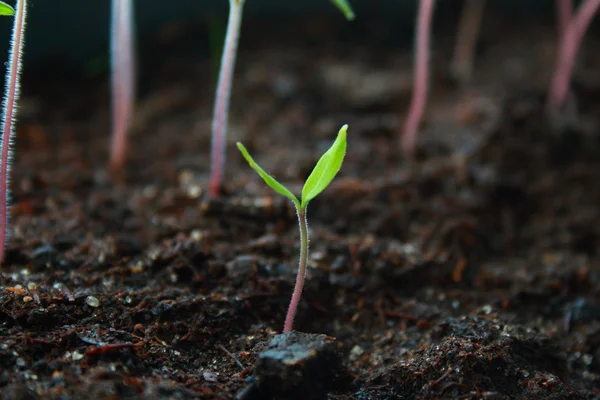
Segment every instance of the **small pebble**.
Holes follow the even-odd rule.
[[[86,303],[90,306],[96,308],[100,306],[100,302],[96,297],[92,296],[88,296],[86,299]]]

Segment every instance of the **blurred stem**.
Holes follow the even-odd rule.
[[[414,82],[413,95],[401,139],[401,146],[405,156],[409,157],[413,155],[415,150],[417,132],[422,121],[427,99],[429,72],[429,53],[431,29],[431,24],[434,6],[434,0],[420,0],[419,8],[417,16],[416,33],[416,41],[414,73]]]
[[[220,68],[216,92],[212,125],[211,171],[209,193],[211,197],[218,197],[222,182],[222,178],[226,155],[226,138],[228,125],[229,107],[233,76],[237,54],[237,50],[242,21],[243,7],[246,0],[230,0],[230,6],[228,22]]]
[[[554,74],[550,84],[547,107],[550,114],[557,114],[564,104],[569,91],[570,83],[575,63],[576,56],[586,31],[600,6],[600,0],[584,0],[579,6],[573,16],[564,29],[558,48]]]
[[[467,82],[471,79],[473,68],[475,51],[479,35],[485,3],[486,0],[465,0],[463,7],[459,24],[455,49],[451,66],[452,73],[457,80],[463,84]]]
[[[112,75],[112,140],[109,168],[116,174],[121,174],[127,153],[127,137],[131,124],[134,105],[135,91],[135,86],[134,25],[134,0],[112,0],[111,27],[111,53]]]

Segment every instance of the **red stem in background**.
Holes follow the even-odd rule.
[[[297,214],[299,223],[300,237],[300,253],[299,264],[295,286],[286,317],[284,326],[283,333],[291,332],[293,328],[293,324],[302,293],[305,279],[308,256],[308,246],[309,248],[308,232],[306,216],[306,208],[302,209],[297,209]]]
[[[410,156],[414,153],[416,142],[416,137],[418,129],[422,120],[427,99],[429,72],[429,53],[431,29],[431,24],[434,6],[434,0],[420,0],[419,8],[417,16],[416,35],[416,50],[414,70],[414,82],[413,95],[410,107],[404,127],[401,140],[401,146],[403,151],[406,156]]]
[[[580,5],[564,29],[559,45],[554,74],[551,81],[548,97],[548,109],[551,114],[556,114],[564,104],[569,90],[571,77],[574,69],[575,59],[585,33],[598,9],[600,6],[600,0],[584,0]]]
[[[111,49],[112,85],[112,139],[110,159],[109,164],[112,171],[118,173],[122,171],[127,153],[127,135],[131,124],[135,94],[135,86],[134,25],[134,9],[133,0],[112,0],[111,23]]]
[[[556,9],[558,24],[559,37],[562,37],[564,34],[567,26],[573,15],[573,0],[556,0]]]
[[[3,131],[2,140],[0,144],[0,263],[3,261],[7,238],[9,214],[9,183],[10,165],[12,161],[12,153],[11,149],[14,135],[14,124],[16,120],[17,104],[19,98],[20,90],[21,56],[24,43],[25,25],[27,9],[27,0],[17,0],[9,58],[9,63],[6,78],[6,93],[4,98]]]
[[[459,23],[455,48],[451,66],[452,73],[457,80],[462,83],[466,83],[471,79],[473,67],[475,50],[480,31],[484,7],[485,5],[485,0],[465,0],[462,11]]]
[[[242,19],[243,7],[245,0],[230,0],[230,6],[228,24],[222,56],[216,92],[212,125],[211,171],[209,194],[212,198],[219,195],[226,155],[226,139],[228,124],[229,105],[238,44]]]

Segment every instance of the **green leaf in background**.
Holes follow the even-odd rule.
[[[317,163],[312,172],[305,182],[302,192],[301,203],[301,208],[304,209],[308,203],[324,190],[331,182],[341,167],[346,151],[346,138],[348,125],[344,125],[340,130],[336,139],[331,147],[321,158]]]
[[[295,195],[271,176],[267,173],[255,162],[241,142],[237,142],[237,146],[240,151],[251,167],[262,177],[266,184],[278,193],[292,200],[297,208],[300,209],[300,203]]]
[[[1,1],[0,2],[0,15],[5,16],[13,16],[15,12],[13,8],[9,5]]]
[[[347,20],[354,20],[355,16],[355,15],[349,3],[345,0],[331,0],[338,9],[343,13]]]

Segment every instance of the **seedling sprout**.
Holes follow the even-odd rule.
[[[216,91],[212,124],[211,172],[209,191],[210,196],[214,197],[218,196],[225,162],[226,148],[226,138],[228,121],[229,105],[234,69],[237,56],[237,50],[242,20],[243,8],[245,0],[229,0],[230,5],[228,21],[217,86]]]
[[[309,202],[319,195],[332,181],[341,167],[346,151],[346,138],[348,125],[344,125],[340,130],[336,139],[328,151],[324,153],[307,179],[302,190],[301,200],[297,198],[293,193],[266,172],[256,163],[242,144],[238,142],[237,147],[252,168],[262,177],[266,184],[278,193],[286,197],[292,201],[296,209],[299,223],[300,239],[300,254],[298,271],[295,285],[285,321],[283,333],[291,332],[297,309],[301,296],[305,279],[308,256],[309,244],[306,210]]]
[[[417,133],[422,120],[427,99],[429,72],[429,52],[431,29],[431,23],[435,0],[420,0],[419,8],[417,16],[416,33],[416,48],[414,74],[414,81],[413,96],[402,134],[401,141],[401,146],[405,155],[409,156],[414,153]]]
[[[111,23],[111,33],[112,103],[112,141],[109,166],[113,172],[118,173],[122,171],[127,153],[127,135],[130,128],[134,104],[135,92],[134,20],[133,15],[133,0],[112,0]]]
[[[24,44],[25,25],[27,8],[27,0],[18,0],[16,4],[16,12],[9,6],[4,3],[0,3],[0,15],[11,15],[16,14],[14,19],[13,28],[7,73],[6,74],[6,83],[5,94],[3,104],[3,131],[2,140],[0,144],[0,264],[4,258],[4,254],[6,243],[8,229],[9,211],[9,184],[10,164],[12,160],[12,153],[11,149],[14,135],[14,125],[16,118],[17,105],[20,89],[21,56]]]
[[[483,13],[485,5],[485,0],[465,0],[460,19],[454,53],[451,65],[452,72],[456,80],[462,84],[468,82],[471,78],[473,70],[475,51],[481,25]]]
[[[569,91],[570,82],[575,62],[576,55],[586,31],[594,16],[600,7],[600,0],[583,0],[577,9],[567,22],[568,15],[561,18],[562,29],[561,36],[558,49],[554,74],[551,81],[548,97],[548,111],[552,114],[556,114],[564,104]],[[561,13],[570,13],[572,4],[564,0],[564,4],[561,5]]]

